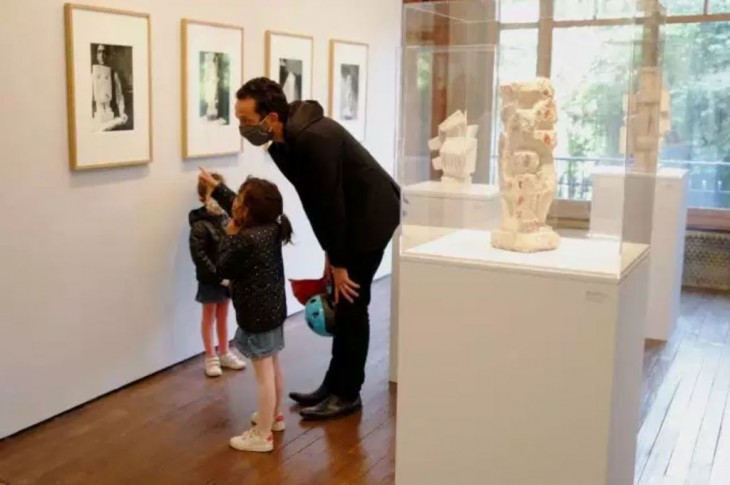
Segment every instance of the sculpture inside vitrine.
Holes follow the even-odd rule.
[[[557,113],[552,85],[547,78],[539,78],[535,81],[502,85],[500,89],[502,100],[501,119],[504,127],[499,139],[498,154],[500,191],[502,202],[502,219],[500,228],[492,232],[492,246],[501,249],[520,252],[533,252],[557,249],[560,242],[559,235],[545,222],[556,193],[557,182],[553,154],[556,143],[556,129]]]
[[[671,128],[670,115],[670,99],[668,91],[663,88],[661,68],[653,66],[641,67],[639,74],[639,88],[637,92],[625,97],[624,104],[627,113],[626,124],[621,130],[621,153],[627,152],[634,160],[634,169],[643,172],[656,172],[659,152],[664,138],[669,132]]]
[[[624,95],[625,125],[621,130],[621,142],[620,153],[627,154],[633,158],[634,162],[633,168],[638,172],[656,173],[659,153],[664,138],[671,130],[669,93],[664,87],[661,65],[660,53],[662,40],[661,29],[667,11],[658,0],[637,0],[637,8],[644,17],[642,40],[642,65],[637,74],[637,89],[631,95]]]
[[[429,141],[429,150],[439,153],[432,161],[434,169],[442,172],[442,182],[466,185],[471,184],[473,174],[476,168],[478,125],[468,125],[466,113],[458,109],[438,126],[438,136]]]

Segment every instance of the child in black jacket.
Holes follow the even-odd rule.
[[[228,343],[227,317],[230,299],[228,284],[220,275],[216,267],[221,242],[225,236],[226,214],[210,195],[211,190],[206,184],[198,182],[198,196],[203,206],[189,213],[189,222],[191,227],[189,240],[191,255],[196,268],[196,274],[198,285],[196,300],[203,305],[201,331],[205,352],[205,374],[210,377],[216,377],[222,374],[221,367],[237,370],[245,369],[245,363],[229,350]],[[213,339],[213,325],[215,321],[216,326],[220,356],[216,354]],[[224,181],[220,174],[211,174],[216,180]]]
[[[252,417],[253,428],[230,440],[231,447],[243,451],[268,452],[273,450],[273,431],[283,431],[285,424],[281,409],[283,397],[283,377],[278,355],[284,347],[283,325],[287,315],[282,245],[291,242],[292,226],[283,212],[283,199],[276,185],[266,180],[249,177],[240,188],[237,194],[218,181],[213,180],[206,172],[200,177],[215,188],[211,195],[232,217],[227,226],[227,235],[223,240],[218,262],[219,276],[229,279],[238,326],[234,342],[243,355],[253,360],[258,387],[258,410]]]

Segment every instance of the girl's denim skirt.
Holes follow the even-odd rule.
[[[236,331],[234,338],[234,343],[239,351],[246,357],[253,360],[272,356],[277,354],[283,350],[285,345],[284,336],[283,325],[271,330],[260,333],[250,333],[243,330],[239,327]]]

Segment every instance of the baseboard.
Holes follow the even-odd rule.
[[[49,417],[43,420],[4,437],[0,438],[0,442],[6,441],[26,432],[30,431],[47,423],[54,420],[76,411],[97,401],[112,395],[153,377],[159,374],[167,372],[179,366],[187,363],[203,356],[204,352],[201,352],[157,371],[134,380],[118,388],[109,391],[89,400],[79,404],[59,413]],[[0,485],[10,485],[4,483],[0,479]]]

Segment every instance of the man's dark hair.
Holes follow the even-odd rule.
[[[275,112],[282,123],[287,121],[289,110],[289,104],[283,91],[281,86],[273,80],[263,77],[251,79],[247,82],[237,91],[236,96],[238,100],[253,99],[256,104],[256,112],[262,117]]]

